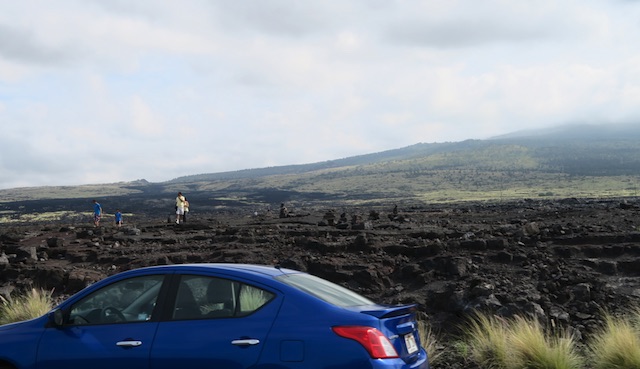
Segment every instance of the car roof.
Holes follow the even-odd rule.
[[[276,266],[253,264],[216,263],[193,263],[189,264],[178,264],[148,267],[139,269],[140,270],[162,270],[166,272],[167,270],[179,272],[180,271],[193,271],[197,270],[204,271],[217,271],[238,272],[242,272],[257,275],[273,277],[284,274],[301,273],[301,272]]]
[[[104,286],[117,281],[133,277],[157,273],[168,274],[176,273],[180,274],[199,273],[197,272],[205,273],[209,272],[228,275],[230,277],[249,278],[253,278],[256,282],[260,281],[264,282],[273,281],[275,276],[290,274],[307,274],[299,271],[273,266],[253,264],[211,263],[193,263],[189,264],[175,264],[144,267],[123,271],[100,280],[75,294],[63,302],[58,306],[68,305],[85,295],[88,288],[92,288]]]

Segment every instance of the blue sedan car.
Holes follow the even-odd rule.
[[[187,368],[193,369],[304,368],[358,369],[362,368],[429,369],[427,354],[421,347],[415,316],[415,306],[389,306],[377,304],[345,288],[309,274],[277,267],[239,264],[186,264],[143,268],[124,272],[107,278],[75,294],[46,315],[32,320],[0,326],[0,368],[33,369],[53,368],[76,369],[164,369]]]

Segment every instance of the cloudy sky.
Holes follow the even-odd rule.
[[[640,122],[640,1],[542,0],[436,0],[330,0],[308,1],[278,0],[135,0],[58,0],[54,1],[0,0],[0,188],[118,182],[144,178],[155,183],[185,175],[316,162],[393,149],[418,143],[481,139],[511,132],[581,122],[606,124]]]

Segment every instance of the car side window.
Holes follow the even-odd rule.
[[[69,325],[103,324],[126,322],[137,322],[150,320],[152,316],[164,277],[163,275],[151,275],[137,277],[115,282],[96,291],[80,300],[71,307],[67,323]]]
[[[274,294],[259,288],[235,281],[226,279],[201,276],[183,275],[178,286],[172,317],[174,320],[189,319],[230,318],[248,315],[257,310],[273,299]]]

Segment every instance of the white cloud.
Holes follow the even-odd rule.
[[[380,151],[423,142],[455,141],[579,121],[601,122],[634,121],[640,117],[640,47],[638,43],[640,4],[636,2],[564,1],[512,2],[504,0],[477,2],[468,0],[382,1],[373,0],[306,2],[269,0],[251,3],[192,0],[178,3],[164,0],[112,1],[62,0],[52,4],[26,0],[4,4],[0,17],[0,47],[0,119],[4,132],[0,155],[0,186],[110,182],[143,178],[157,182],[182,175],[319,161]],[[29,152],[12,157],[17,147]]]
[[[135,133],[137,133],[144,138],[152,139],[155,137],[162,137],[166,132],[165,125],[162,118],[153,112],[150,106],[139,96],[134,96],[131,103],[132,117],[132,124]],[[186,141],[185,137],[178,133],[174,133],[174,141],[176,144],[183,143]]]

